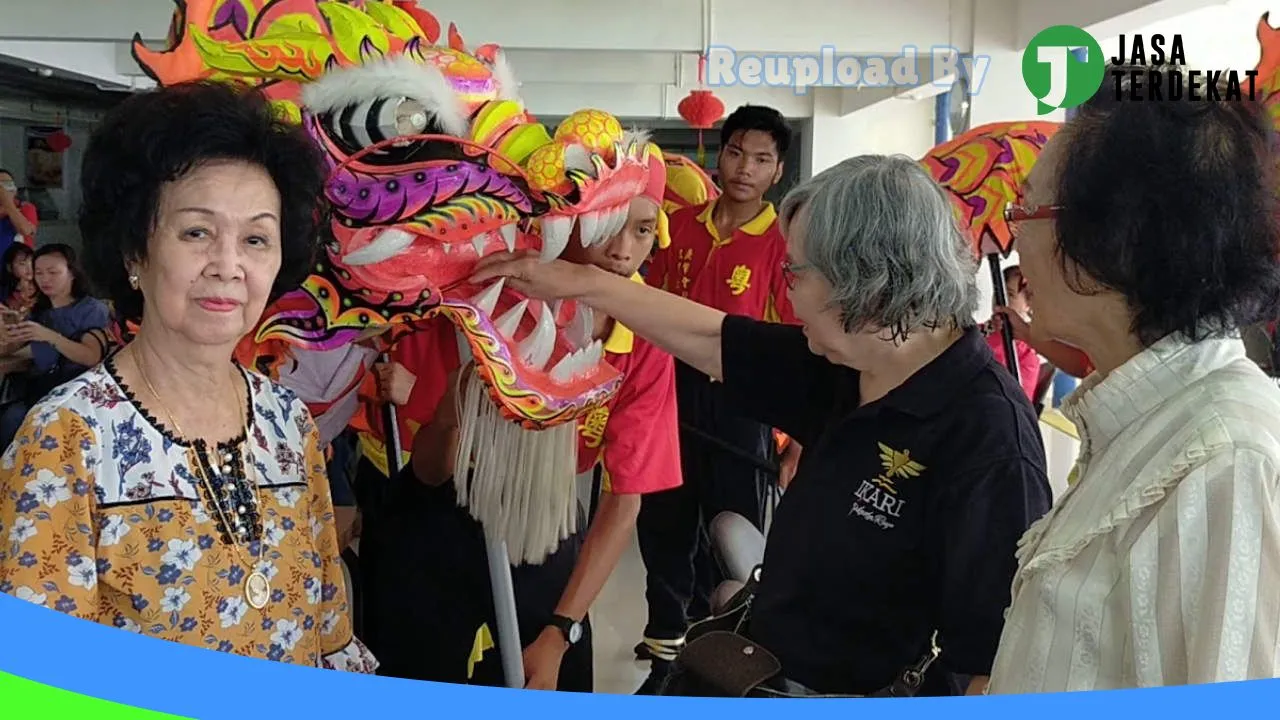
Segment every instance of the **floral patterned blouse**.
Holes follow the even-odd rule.
[[[292,392],[246,370],[253,411],[246,438],[212,448],[183,442],[142,407],[108,361],[55,390],[33,409],[0,462],[0,591],[55,610],[138,633],[215,650],[291,663],[373,673],[377,663],[352,633],[323,458],[313,418]],[[255,509],[256,539],[236,545],[228,531],[226,502]],[[237,456],[242,475],[257,482],[225,479],[214,469],[246,447],[249,463]],[[212,501],[209,494],[224,492],[230,500]],[[250,593],[248,580],[267,580]]]

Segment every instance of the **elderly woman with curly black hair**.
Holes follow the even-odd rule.
[[[1175,685],[1275,677],[1280,669],[1280,391],[1247,357],[1238,328],[1273,315],[1280,279],[1273,133],[1264,107],[1249,101],[1117,100],[1125,94],[1105,84],[1094,99],[1051,140],[1027,181],[1022,204],[1008,211],[1018,225],[1018,246],[1040,332],[1087,352],[1097,369],[1062,406],[1080,429],[1082,448],[1072,488],[1023,541],[1013,598],[990,687],[993,694]]]
[[[297,285],[314,252],[324,169],[303,129],[283,122],[261,96],[225,84],[192,84],[136,95],[118,106],[93,134],[83,163],[81,229],[92,272],[122,319],[138,319],[136,337],[113,357],[51,393],[29,413],[0,468],[0,590],[49,608],[143,634],[207,648],[291,663],[369,672],[375,661],[351,633],[328,486],[316,428],[304,405],[290,392],[232,363],[232,348],[258,320],[270,296]]]

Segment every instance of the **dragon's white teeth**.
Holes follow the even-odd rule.
[[[453,248],[452,244],[448,243],[443,243],[442,248],[444,254],[448,255],[453,252]]]
[[[550,216],[544,218],[542,222],[542,236],[543,243],[540,257],[542,262],[549,262],[558,258],[567,246],[573,227],[573,216]]]
[[[529,302],[526,298],[515,305],[495,321],[495,328],[509,341],[514,343],[514,337],[520,322],[524,315]]]
[[[626,219],[625,215],[616,208],[611,210],[605,211],[606,226],[601,234],[600,244],[607,242],[617,235],[622,229]]]
[[[611,214],[608,210],[602,210],[597,212],[598,220],[598,227],[597,234],[593,239],[592,245],[603,244],[609,241],[612,237],[613,218]]]
[[[515,223],[510,223],[499,227],[499,233],[504,243],[507,248],[508,252],[514,252],[516,245],[516,234],[517,228]]]
[[[577,363],[576,360],[577,351],[564,355],[550,371],[550,376],[553,382],[563,384],[568,382],[573,379]]]
[[[579,222],[579,229],[581,245],[585,248],[589,248],[594,244],[601,231],[607,223],[603,222],[604,218],[599,214],[595,212],[590,212],[581,216]]]
[[[505,283],[505,277],[501,277],[475,296],[471,301],[473,305],[487,316],[492,315]]]
[[[472,238],[471,243],[477,255],[483,257],[485,248],[487,244],[488,235],[484,233],[481,233],[476,235]]]
[[[603,245],[608,243],[617,234],[618,228],[615,214],[610,210],[601,211],[602,227],[595,245]]]
[[[582,376],[590,369],[591,365],[588,359],[588,352],[587,348],[579,348],[574,354],[573,376],[576,378]]]
[[[565,355],[551,371],[551,377],[553,381],[563,384],[590,372],[592,368],[599,364],[603,357],[603,341],[595,340],[589,344]]]
[[[586,348],[585,369],[591,367],[599,363],[603,356],[603,344],[601,340],[595,340],[591,345]]]
[[[545,303],[541,303],[538,321],[532,333],[520,343],[518,350],[519,355],[522,361],[533,369],[540,370],[544,367],[550,358],[555,346],[556,328],[549,306]]]
[[[584,348],[591,342],[594,332],[594,316],[591,308],[583,304],[579,304],[572,318],[566,331],[566,336],[572,347]]]
[[[617,208],[617,226],[615,232],[615,234],[623,231],[627,224],[629,212],[629,204]]]
[[[396,256],[412,245],[415,238],[413,234],[397,228],[391,228],[381,232],[371,243],[346,255],[343,259],[343,263],[349,266],[358,266],[375,264]]]

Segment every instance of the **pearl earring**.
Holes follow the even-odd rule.
[[[128,279],[130,285],[132,289],[137,290],[139,286],[139,277],[136,275],[130,275]]]

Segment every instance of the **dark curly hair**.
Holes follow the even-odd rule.
[[[1261,102],[1249,99],[1206,101],[1201,91],[1196,99],[1132,99],[1123,89],[1136,69],[1146,79],[1147,68],[1110,67],[1100,90],[1061,131],[1066,144],[1058,180],[1056,231],[1059,255],[1067,282],[1077,293],[1092,293],[1104,288],[1123,294],[1134,314],[1133,333],[1147,346],[1176,331],[1195,341],[1276,316],[1280,289],[1280,227],[1277,220],[1277,163],[1271,123]],[[1068,272],[1066,258],[1076,266]]]
[[[85,152],[81,173],[82,204],[79,219],[86,259],[96,288],[112,302],[120,320],[141,320],[143,295],[130,287],[125,263],[146,260],[148,239],[156,226],[161,188],[207,162],[223,160],[243,161],[260,166],[269,174],[281,196],[281,269],[272,288],[272,298],[297,287],[310,271],[326,214],[322,192],[325,174],[320,152],[303,128],[284,119],[258,91],[227,83],[199,82],[182,84],[134,95],[115,107],[95,130]]]

